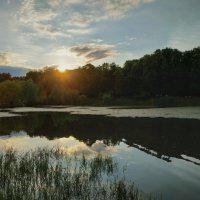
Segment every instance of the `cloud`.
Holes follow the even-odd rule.
[[[67,36],[64,32],[60,30],[56,27],[51,24],[52,20],[56,18],[58,14],[51,9],[46,8],[42,9],[36,9],[36,5],[39,4],[39,0],[24,0],[21,5],[20,12],[19,10],[18,17],[21,24],[32,29],[36,34],[30,33],[30,35],[38,36],[37,32],[38,34],[39,32],[39,36],[48,36],[52,37],[59,36]],[[52,0],[51,3],[53,2]]]
[[[127,40],[132,41],[138,39],[135,37],[126,37]]]
[[[105,44],[87,43],[88,44],[83,44],[75,46],[73,46],[69,48],[69,51],[73,53],[77,56],[79,57],[83,57],[85,58],[87,63],[98,60],[104,58],[110,57],[114,55],[115,55],[116,52],[113,50],[114,46],[113,45]]]
[[[94,20],[94,16],[92,14],[88,13],[84,13],[74,12],[71,16],[69,20],[64,24],[70,26],[82,27],[86,27],[90,25]]]
[[[69,6],[70,5],[79,4],[83,3],[83,4],[88,0],[63,0],[64,5]]]
[[[15,66],[23,64],[27,61],[26,60],[22,58],[22,56],[16,53],[8,52],[0,52],[0,64],[1,66],[6,65],[15,65]]]
[[[108,58],[113,56],[117,53],[114,46],[109,44],[103,43],[85,43],[83,44],[77,45],[69,47],[63,47],[65,46],[56,49],[50,53],[49,52],[49,57],[57,56],[56,57],[58,58],[54,59],[54,61],[55,63],[65,65],[76,67],[85,65],[85,64],[93,62],[104,58]]]
[[[52,26],[51,24],[35,23],[33,26],[34,29],[38,34],[39,32],[40,36],[46,35],[51,37],[60,36],[66,37],[70,37],[70,35],[65,33],[57,28]]]
[[[157,0],[100,0],[102,1],[95,0],[97,1],[91,0],[85,0],[81,1],[77,0],[74,2],[77,4],[84,5],[88,12],[87,14],[84,10],[84,13],[79,12],[81,13],[74,12],[69,22],[69,23],[75,26],[83,26],[90,25],[88,24],[95,21],[108,20],[113,18],[117,18],[124,17],[127,13],[127,12],[143,4],[150,3],[151,3]],[[66,1],[68,6],[72,4],[72,1]]]
[[[145,3],[149,3],[155,0],[103,0],[99,1],[95,0],[40,0],[22,0],[21,7],[18,16],[19,20],[21,24],[32,29],[34,32],[53,37],[64,36],[68,33],[75,34],[87,34],[92,32],[95,30],[90,26],[94,23],[104,20],[108,20],[120,18],[125,16],[128,12],[136,7]],[[73,6],[75,3],[77,6]],[[77,9],[78,6],[80,9]]]
[[[0,53],[0,65],[7,65],[8,63],[7,53]]]
[[[98,38],[94,39],[93,39],[90,41],[97,43],[101,43],[105,40]]]
[[[66,138],[66,137],[50,140],[45,137],[30,137],[26,132],[22,131],[18,132],[13,132],[9,135],[7,135],[0,137],[0,151],[2,152],[11,147],[15,150],[19,152],[21,151],[24,152],[32,150],[39,148],[46,148],[48,147],[49,149],[58,148],[64,153],[70,155],[83,155],[92,156],[99,153],[104,153],[109,154],[116,151],[116,149],[112,146],[108,146],[103,143],[104,142],[98,140],[90,146],[86,144],[71,136]]]
[[[143,4],[150,3],[155,1],[157,0],[103,0],[99,1],[95,0],[81,0],[83,1],[77,0],[65,0],[65,6],[70,6],[73,4],[77,4],[81,7],[83,11],[79,11],[79,12],[75,11],[71,12],[68,18],[64,24],[65,26],[69,26],[82,28],[89,27],[94,23],[99,23],[97,22],[108,20],[119,19],[126,16],[130,11],[139,6]],[[71,29],[74,30],[76,29]]]
[[[147,3],[150,3],[154,1],[155,0],[104,0],[102,1],[104,9],[108,16],[113,17],[121,17],[125,15],[128,11],[133,9],[139,6],[140,5]]]
[[[67,31],[68,33],[77,34],[89,34],[93,32],[95,30],[91,28],[80,28],[78,29],[68,29]]]
[[[80,0],[46,0],[48,4],[52,7],[55,7],[60,5],[64,6],[68,6],[81,3],[84,3],[84,1]]]
[[[48,4],[53,7],[58,6],[61,2],[61,0],[48,0]]]
[[[108,16],[112,16],[114,17],[119,16],[123,16],[127,11],[132,9],[140,5],[148,3],[151,3],[157,0],[100,0],[102,1],[96,0],[65,0],[63,1],[65,6],[70,6],[74,4],[84,5],[85,8],[90,8],[87,10],[95,10],[95,12],[100,11],[104,11],[104,15],[105,14]],[[102,13],[103,12],[100,12],[101,16],[103,16]],[[49,1],[53,1],[55,0],[51,0]],[[62,1],[59,2],[62,3]]]
[[[37,10],[36,7],[36,2],[37,4],[38,0],[23,0],[21,6],[20,10],[18,14],[19,19],[22,23],[31,24],[32,24],[36,22],[40,22],[49,21],[57,16],[57,14],[50,9],[45,9]]]
[[[117,151],[115,150],[117,149],[113,147],[115,146],[109,146],[103,143],[105,142],[98,140],[96,140],[96,142],[92,144],[93,145],[89,148],[92,150],[99,153],[109,153]]]

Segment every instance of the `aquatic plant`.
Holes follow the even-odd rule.
[[[0,200],[12,200],[37,199],[44,200],[48,199],[59,200],[65,199],[78,200],[85,200],[96,199],[102,200],[106,199],[113,200],[136,200],[145,199],[143,193],[139,192],[132,182],[128,181],[123,177],[119,178],[117,174],[118,170],[116,162],[109,156],[100,154],[93,158],[88,159],[84,155],[80,156],[71,156],[66,154],[60,149],[53,148],[55,149],[39,149],[20,154],[12,149],[10,149],[5,152],[0,153]]]

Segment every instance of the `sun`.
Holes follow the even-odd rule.
[[[64,72],[68,67],[65,65],[59,65],[58,69],[60,72]]]

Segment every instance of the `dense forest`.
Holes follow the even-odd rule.
[[[143,58],[126,61],[122,68],[114,63],[109,64],[105,63],[96,67],[91,64],[86,65],[77,69],[60,72],[56,67],[47,67],[40,70],[28,72],[25,77],[11,77],[11,75],[6,73],[0,74],[0,107],[39,105],[57,105],[72,104],[76,105],[107,104],[116,104],[125,103],[132,99],[147,99],[154,98],[169,102],[177,98],[183,98],[200,97],[200,47],[188,51],[182,52],[176,49],[167,48],[162,50],[156,50],[152,55],[145,55]]]

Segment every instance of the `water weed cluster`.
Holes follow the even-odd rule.
[[[98,155],[89,159],[84,156],[72,156],[65,154],[61,149],[39,149],[20,154],[10,149],[5,152],[0,153],[0,200],[33,200],[31,199],[50,200],[93,200],[91,199],[100,200],[115,200],[139,200],[144,199],[144,195],[135,188],[133,183],[128,181],[124,178],[119,178],[117,174],[118,167],[115,161],[109,156]]]

